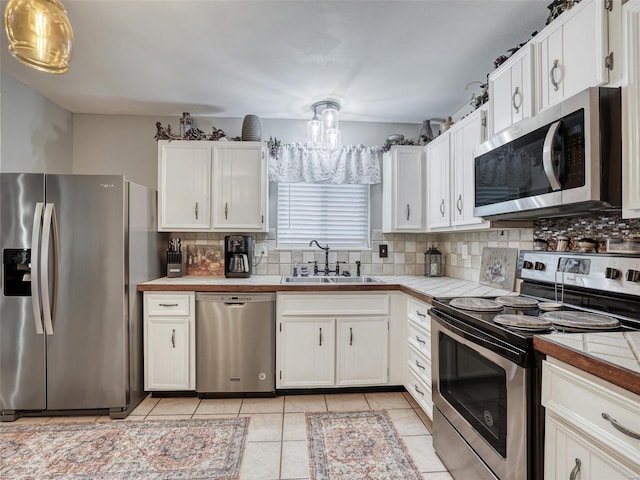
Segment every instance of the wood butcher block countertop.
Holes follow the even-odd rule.
[[[343,292],[366,291],[382,291],[399,290],[428,303],[435,297],[478,296],[498,296],[512,293],[505,290],[497,289],[477,283],[448,277],[405,276],[374,276],[383,282],[380,283],[346,284],[281,284],[281,276],[261,275],[256,275],[249,278],[237,279],[229,279],[221,277],[186,276],[175,278],[164,277],[137,285],[138,291],[188,291],[211,292]]]
[[[640,332],[599,332],[595,333],[577,333],[538,335],[534,337],[534,346],[536,350],[569,364],[634,393],[640,394]]]

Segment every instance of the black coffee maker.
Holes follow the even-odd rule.
[[[252,236],[233,235],[229,236],[225,236],[225,277],[230,278],[247,278],[251,276],[252,272],[253,250],[254,252]]]

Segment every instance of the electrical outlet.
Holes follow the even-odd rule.
[[[468,248],[467,244],[462,244],[461,247],[461,256],[462,260],[467,260],[469,257]]]
[[[262,243],[257,245],[257,248],[255,248],[254,256],[261,257],[259,256],[266,257],[268,254],[268,250],[267,245],[266,243]]]

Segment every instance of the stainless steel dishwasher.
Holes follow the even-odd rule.
[[[262,393],[275,392],[275,294],[271,293],[224,294],[212,293],[196,293],[196,390],[199,394],[208,393]]]

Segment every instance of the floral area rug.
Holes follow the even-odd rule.
[[[306,414],[311,476],[312,480],[418,480],[423,478],[410,456],[404,443],[399,436],[386,411],[360,411],[358,412],[323,412]]]
[[[248,430],[248,418],[230,418],[226,419],[153,421],[124,421],[100,423],[84,423],[8,426],[0,426],[0,479],[32,479],[107,480],[200,479],[233,480],[238,478]]]

